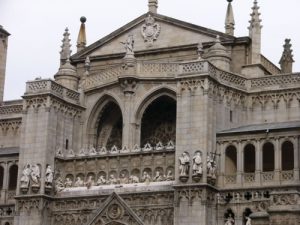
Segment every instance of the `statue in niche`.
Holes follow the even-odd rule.
[[[131,184],[135,183],[139,183],[139,178],[137,176],[133,175],[132,174],[129,178],[129,183]]]
[[[212,179],[216,179],[216,164],[213,158],[208,155],[207,158],[207,176]]]
[[[67,177],[64,184],[66,188],[68,188],[72,187],[72,180],[71,179]]]
[[[235,221],[231,213],[230,213],[227,218],[225,222],[225,225],[234,225],[235,223]]]
[[[160,172],[160,171],[157,170],[155,175],[153,179],[153,181],[158,182],[165,180],[164,179]]]
[[[30,164],[27,164],[24,168],[22,172],[22,174],[20,180],[21,185],[19,186],[22,188],[27,188],[29,187],[30,179],[31,170],[30,166],[31,168]]]
[[[189,172],[190,164],[190,158],[187,152],[183,152],[181,156],[179,158],[179,164],[180,162],[179,169],[179,175],[182,176],[188,176]]]
[[[107,182],[104,176],[105,175],[100,175],[100,176],[97,181],[96,185],[99,185],[97,186],[101,185],[105,185]]]
[[[82,179],[80,179],[82,178],[78,176],[76,179],[75,184],[74,182],[74,187],[80,187],[84,186],[84,183]]]
[[[174,180],[174,176],[173,175],[172,170],[168,170],[166,177],[166,181],[170,181]]]
[[[151,177],[147,171],[144,171],[143,174],[142,181],[148,185],[151,181]]]
[[[110,185],[114,184],[118,184],[118,180],[115,178],[114,174],[111,174],[109,177],[109,184],[112,184]]]
[[[53,179],[53,172],[50,165],[48,165],[46,169],[45,176],[45,183],[46,187],[52,187]]]
[[[94,184],[93,176],[89,176],[86,182],[85,183],[86,188],[87,186],[87,189],[90,189]]]
[[[55,188],[56,192],[60,192],[64,190],[64,188],[65,188],[61,177],[58,177],[55,181]]]
[[[120,178],[120,183],[123,184],[128,184],[128,179],[125,173],[121,173]]]
[[[35,187],[39,187],[40,185],[40,170],[39,165],[35,164],[37,165],[33,165],[31,169],[31,174],[30,174],[32,182],[32,186]]]
[[[251,224],[251,219],[248,215],[246,218],[245,216],[246,222],[246,224],[244,225],[251,225],[252,223]]]
[[[201,152],[199,151],[197,151],[194,156],[193,159],[193,167],[192,165],[193,171],[193,175],[202,175],[203,171],[202,162]]]

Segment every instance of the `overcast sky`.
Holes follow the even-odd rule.
[[[148,0],[84,0],[0,0],[0,23],[11,35],[9,39],[5,91],[4,96],[5,100],[17,99],[24,94],[26,81],[31,80],[37,77],[50,78],[57,72],[59,64],[59,54],[62,37],[65,27],[69,28],[71,34],[73,54],[75,53],[77,37],[80,25],[79,18],[83,15],[87,17],[86,28],[88,45],[89,45],[139,16],[147,12]],[[294,52],[294,72],[300,71],[300,0],[259,0],[261,16],[263,26],[262,37],[262,53],[277,65],[282,54],[284,39],[291,38]],[[223,0],[159,0],[158,13],[188,22],[223,32],[227,1]],[[233,5],[236,25],[235,36],[247,36],[250,16],[253,0],[234,0]]]

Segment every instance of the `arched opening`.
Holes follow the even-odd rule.
[[[263,145],[263,172],[274,171],[275,167],[275,162],[274,164],[275,159],[274,150],[274,145],[272,143],[268,142]]]
[[[254,145],[250,144],[247,144],[244,149],[244,172],[247,173],[254,173],[255,171],[255,149]]]
[[[3,185],[4,175],[4,169],[1,165],[0,168],[0,189],[3,189]]]
[[[145,146],[148,142],[152,146],[154,146],[160,142],[164,145],[167,145],[170,140],[175,144],[176,134],[176,101],[172,98],[168,96],[162,95],[164,96],[159,97],[150,104],[144,112],[141,123],[141,147]]]
[[[289,141],[285,141],[282,145],[281,153],[282,159],[282,170],[293,170],[294,168],[294,148],[293,144]]]
[[[230,175],[235,174],[236,174],[237,170],[237,151],[235,147],[234,146],[230,146],[226,148],[225,169],[225,173]]]
[[[103,108],[100,113],[98,119],[96,138],[96,145],[98,148],[103,147],[107,147],[105,148],[110,149],[114,146],[115,146],[119,149],[123,148],[122,147],[122,139],[123,121],[122,114],[120,108],[115,102],[111,101],[109,101]]]
[[[12,165],[9,170],[9,182],[8,189],[11,190],[16,190],[17,186],[17,182],[18,170],[18,166],[16,165]]]

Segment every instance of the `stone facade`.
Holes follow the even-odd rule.
[[[234,37],[234,25],[233,10],[229,0],[225,27],[227,32],[222,33],[157,14],[157,1],[149,0],[149,12],[136,19],[90,46],[86,46],[85,17],[81,18],[81,25],[78,37],[78,52],[71,56],[69,33],[65,30],[61,55],[61,65],[53,80],[37,79],[26,83],[26,91],[22,100],[3,102],[0,108],[0,184],[1,189],[0,208],[0,224],[7,225],[82,225],[207,225],[211,224],[242,225],[272,225],[286,223],[293,225],[300,224],[299,130],[300,126],[300,73],[280,73],[291,68],[292,60],[290,40],[286,41],[284,56],[281,60],[286,68],[278,68],[260,53],[260,42],[261,28],[257,0],[252,9],[249,37]],[[1,66],[5,62],[1,52]]]

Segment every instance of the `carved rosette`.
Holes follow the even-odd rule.
[[[145,20],[145,22],[141,29],[141,33],[144,39],[145,43],[147,43],[148,48],[149,47],[153,46],[153,42],[157,39],[159,35],[161,30],[161,26],[157,23],[156,23],[154,18],[149,14],[148,13],[148,17]]]

